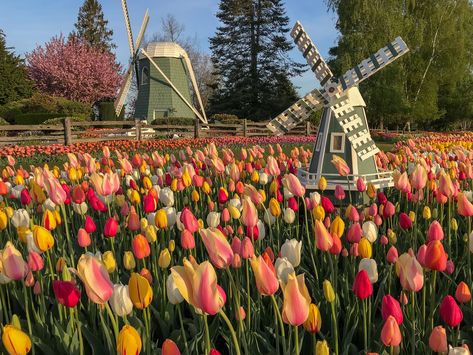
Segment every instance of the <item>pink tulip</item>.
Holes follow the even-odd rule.
[[[42,257],[37,253],[35,251],[31,250],[29,253],[28,258],[28,266],[30,270],[34,272],[42,270],[44,266],[44,262]]]
[[[427,235],[428,241],[439,240],[439,241],[443,240],[444,236],[444,233],[442,227],[439,222],[435,220],[430,224]]]
[[[205,246],[208,253],[211,261],[214,266],[220,269],[228,267],[232,262],[234,253],[230,245],[227,240],[223,234],[219,229],[215,228],[209,228],[205,229],[200,229],[199,233]]]
[[[305,189],[302,185],[300,181],[295,175],[291,174],[286,174],[283,179],[283,184],[294,196],[299,197],[303,197],[305,194]]]
[[[396,262],[398,258],[398,252],[395,246],[391,246],[387,253],[386,258],[387,262],[391,264],[397,263]]]
[[[66,193],[61,185],[54,175],[48,170],[44,169],[43,171],[44,187],[50,198],[56,205],[60,205],[64,203],[67,197]]]
[[[181,247],[186,250],[190,250],[195,248],[195,239],[193,235],[189,230],[185,229],[181,232]]]
[[[394,204],[393,204],[389,201],[384,205],[383,214],[384,218],[388,218],[392,217],[395,213],[395,208]]]
[[[190,210],[189,208],[184,208],[181,213],[180,218],[181,221],[184,226],[190,233],[194,233],[198,231],[199,227],[197,219],[194,215]]]
[[[427,249],[427,245],[425,244],[424,244],[420,246],[417,252],[417,253],[416,257],[420,264],[424,267],[426,266],[425,263]]]
[[[331,163],[334,165],[340,176],[346,176],[350,173],[350,169],[347,164],[345,160],[344,160],[340,157],[336,155],[334,155],[333,154]]]
[[[314,231],[315,233],[316,245],[318,249],[323,251],[327,251],[331,248],[333,244],[333,240],[332,237],[324,225],[320,220],[315,220],[315,226]]]
[[[393,316],[389,316],[386,321],[381,331],[381,340],[385,346],[398,346],[402,340],[402,336],[398,324]]]
[[[396,266],[396,271],[400,279],[401,284],[403,288],[408,291],[412,291],[417,292],[423,287],[424,279],[422,267],[415,257],[407,253],[403,253],[398,259]]]
[[[21,254],[10,241],[7,241],[4,249],[0,253],[0,263],[3,267],[2,273],[9,279],[16,280],[23,280],[27,274],[29,270],[27,263],[23,259]]]
[[[359,243],[359,242],[361,239],[363,232],[360,224],[358,223],[353,223],[348,230],[347,235],[347,240],[351,243]]]
[[[302,274],[296,277],[294,273],[288,275],[288,279],[287,284],[281,283],[281,288],[283,292],[284,298],[282,313],[283,322],[295,326],[299,326],[305,322],[309,314],[309,308],[311,301],[308,290],[305,284],[304,275]]]
[[[278,164],[276,160],[273,156],[269,155],[267,159],[267,167],[270,175],[274,176],[275,177],[279,176],[281,173]]]
[[[258,219],[258,214],[255,206],[249,197],[244,197],[242,203],[242,211],[241,220],[243,224],[244,225],[250,228],[252,228],[257,225]]]
[[[419,190],[422,189],[426,186],[427,180],[427,172],[423,166],[419,164],[417,164],[413,172],[412,171],[411,179],[412,187]]]
[[[342,186],[338,184],[335,186],[335,190],[334,194],[335,198],[339,200],[343,200],[345,197],[345,192]]]
[[[367,187],[365,182],[363,178],[361,177],[360,176],[357,180],[357,189],[359,192],[363,192],[365,191]]]
[[[240,254],[243,259],[249,259],[253,257],[254,255],[254,247],[252,242],[250,238],[246,237],[245,237],[241,243],[240,251],[239,255]]]
[[[465,217],[469,217],[473,216],[473,204],[469,202],[469,201],[464,193],[458,193],[457,198],[457,208],[458,214]]]
[[[110,279],[107,271],[104,265],[94,256],[87,254],[82,254],[77,265],[77,269],[72,271],[77,274],[82,281],[85,287],[87,295],[92,302],[99,304],[104,304],[109,300],[113,293],[113,285]]]
[[[454,196],[455,190],[451,179],[449,175],[444,172],[441,172],[439,180],[439,191],[448,198],[450,198]]]
[[[278,290],[279,286],[274,267],[270,260],[266,260],[261,256],[254,256],[251,260],[251,265],[255,278],[258,291],[262,295],[269,296],[274,294]]]

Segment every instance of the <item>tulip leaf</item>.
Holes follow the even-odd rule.
[[[91,349],[93,354],[106,354],[107,352],[103,345],[105,345],[104,344],[101,338],[97,333],[93,333],[86,327],[82,327],[82,333],[84,337],[84,342],[88,343]]]

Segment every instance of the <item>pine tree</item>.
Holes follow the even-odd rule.
[[[28,80],[24,62],[20,57],[14,54],[11,48],[7,47],[4,33],[0,29],[0,105],[3,105],[9,102],[14,101],[31,96],[33,86],[32,82]]]
[[[71,35],[83,40],[92,46],[99,48],[103,51],[110,51],[116,47],[112,42],[113,31],[107,27],[108,21],[104,19],[104,16],[101,4],[96,0],[85,0],[82,6],[79,10],[78,18],[75,24],[76,30],[71,33]]]
[[[220,24],[214,37],[210,39],[212,54],[212,58],[219,80],[215,88],[215,92],[211,100],[211,113],[221,113],[234,114],[240,117],[258,120],[265,120],[273,117],[281,112],[297,100],[297,95],[295,89],[290,80],[292,76],[301,74],[304,70],[305,66],[292,61],[287,54],[294,47],[287,37],[289,21],[282,0],[221,0],[217,14]]]

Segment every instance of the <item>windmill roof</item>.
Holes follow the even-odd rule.
[[[172,42],[152,42],[147,45],[145,49],[149,56],[154,57],[178,58],[180,58],[187,55],[185,50],[181,46],[176,43]],[[144,54],[140,54],[140,59],[145,58]]]

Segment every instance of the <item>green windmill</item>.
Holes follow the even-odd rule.
[[[191,63],[186,51],[176,43],[168,42],[156,42],[150,43],[144,48],[139,49],[149,19],[147,10],[140,30],[136,44],[133,43],[133,38],[127,9],[126,0],[122,0],[122,5],[129,42],[131,58],[129,67],[115,104],[115,109],[118,115],[122,110],[134,76],[136,80],[138,91],[135,107],[134,117],[150,122],[156,119],[169,118],[196,118],[207,124],[207,120]],[[196,109],[192,103],[190,86],[192,86],[199,105],[201,112]]]
[[[268,128],[276,135],[284,134],[304,120],[308,119],[312,112],[323,109],[321,120],[309,170],[299,169],[299,177],[308,189],[316,189],[319,181],[322,176],[328,181],[327,189],[334,190],[336,185],[340,185],[347,189],[354,190],[358,178],[363,178],[366,183],[370,182],[378,188],[392,185],[392,172],[380,171],[376,163],[376,154],[380,151],[370,136],[365,110],[366,105],[358,89],[358,85],[364,80],[409,51],[403,39],[399,37],[355,67],[347,71],[343,76],[336,78],[299,22],[297,22],[290,34],[323,88],[312,91],[274,119],[268,124]],[[340,176],[331,162],[333,155],[341,156],[350,167],[350,174],[345,178]]]

